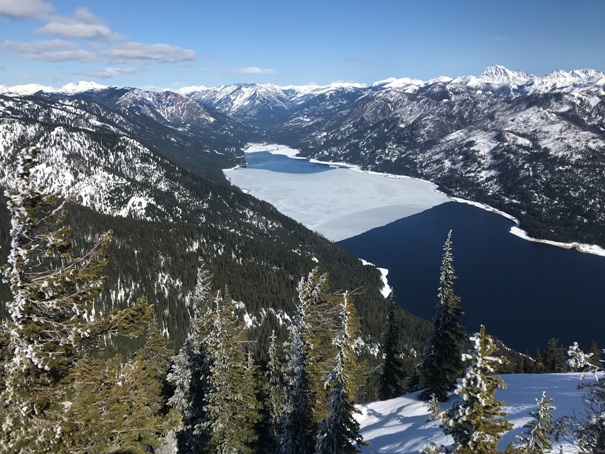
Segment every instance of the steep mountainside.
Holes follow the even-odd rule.
[[[69,202],[69,225],[73,228],[75,249],[85,251],[97,235],[110,229],[114,231],[114,240],[108,252],[109,257],[107,289],[98,303],[98,309],[104,311],[125,305],[140,296],[147,296],[160,316],[162,326],[177,346],[181,344],[188,326],[190,300],[200,259],[206,262],[214,275],[215,288],[227,290],[240,305],[241,315],[252,328],[262,357],[272,329],[276,329],[281,338],[286,334],[284,320],[292,310],[298,280],[316,266],[329,273],[333,290],[364,289],[356,298],[358,310],[363,319],[363,351],[369,355],[380,342],[384,327],[385,307],[380,273],[373,267],[365,266],[355,257],[278,212],[270,205],[245,194],[218,177],[220,168],[235,165],[239,151],[235,138],[225,150],[216,143],[201,151],[197,147],[205,136],[204,128],[221,130],[225,122],[238,125],[221,114],[211,115],[196,102],[175,93],[148,93],[135,90],[96,89],[92,92],[71,94],[51,93],[28,95],[9,93],[0,96],[0,186],[6,188],[12,184],[17,154],[24,148],[39,147],[41,162],[33,170],[33,176],[49,190],[61,193]],[[399,316],[408,329],[402,331],[401,341],[410,352],[409,362],[415,361],[413,353],[421,349],[427,326],[425,322],[402,311]],[[5,200],[0,197],[0,256],[7,258],[9,222]],[[193,155],[202,170],[181,167],[165,157],[178,152],[180,158]],[[0,301],[7,301],[11,296],[6,286],[0,286]],[[166,152],[167,131],[178,145]],[[129,340],[116,343],[118,349],[128,348]],[[0,318],[6,315],[4,305],[0,305]],[[223,133],[214,131],[214,138]]]
[[[590,70],[565,72],[558,71],[542,78],[493,66],[479,76],[435,79],[427,82],[407,79],[391,79],[368,86],[348,85],[310,89],[280,90],[280,121],[271,123],[262,118],[256,123],[265,129],[267,138],[299,148],[303,156],[360,164],[365,168],[426,178],[438,184],[448,193],[486,203],[517,216],[531,235],[556,240],[596,243],[605,246],[605,189],[601,183],[605,174],[605,74]],[[210,94],[212,90],[188,94],[192,97],[215,106],[225,113],[247,121],[253,119],[244,112],[268,108],[266,98],[258,104],[249,85],[248,96],[237,103],[218,103]],[[259,91],[269,90],[267,86],[256,86]]]
[[[195,173],[218,182],[224,182],[221,169],[243,162],[241,148],[248,140],[256,138],[259,134],[254,127],[247,126],[221,113],[211,107],[205,107],[188,97],[169,91],[147,91],[136,88],[126,88],[107,87],[72,91],[67,90],[35,93],[52,101],[78,102],[86,108],[91,105],[99,106],[124,118],[128,123],[129,133],[146,146]]]

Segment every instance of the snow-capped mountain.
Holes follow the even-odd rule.
[[[181,220],[197,211],[198,215],[206,203],[203,196],[172,177],[177,170],[174,165],[158,156],[128,131],[129,127],[127,120],[119,115],[96,106],[96,111],[79,101],[48,102],[44,99],[0,96],[0,184],[6,187],[10,184],[16,161],[15,156],[21,146],[37,146],[41,151],[41,163],[33,174],[48,190],[59,192],[101,213],[154,220]]]
[[[441,77],[424,82],[410,78],[389,79],[369,85],[348,83],[281,87],[274,85],[242,84],[212,88],[197,86],[174,92],[111,87],[81,82],[57,89],[40,86],[1,87],[0,91],[10,98],[35,95],[51,101],[70,101],[100,106],[141,143],[195,172],[220,180],[219,169],[242,162],[241,148],[246,142],[257,139],[289,145],[299,149],[304,156],[355,163],[371,169],[423,177],[440,185],[446,192],[492,205],[518,217],[532,236],[564,241],[574,240],[605,245],[605,189],[601,183],[605,170],[605,73],[592,70],[555,71],[544,78],[494,65],[477,76]]]
[[[154,304],[165,329],[173,339],[182,342],[188,319],[187,301],[195,285],[199,257],[211,262],[219,288],[229,284],[232,295],[244,304],[249,317],[266,320],[262,314],[271,308],[284,312],[292,298],[293,282],[319,263],[348,287],[359,285],[354,279],[369,283],[361,313],[381,314],[384,302],[379,272],[280,213],[273,207],[228,185],[220,169],[235,166],[241,153],[241,136],[252,129],[188,98],[173,92],[146,92],[142,90],[111,87],[84,91],[74,94],[39,92],[33,95],[20,95],[14,92],[0,94],[0,192],[13,184],[17,154],[24,148],[37,147],[40,151],[40,163],[32,170],[33,178],[48,190],[58,192],[69,201],[77,244],[85,244],[102,232],[111,229],[115,232],[107,290],[99,308],[104,311],[127,304],[138,296],[147,296]],[[372,314],[368,323],[369,337],[379,339],[382,321]],[[9,219],[5,208],[0,213],[3,231],[9,231]],[[1,255],[8,256],[5,234],[0,246]],[[5,286],[0,285],[0,297],[11,298]],[[258,286],[259,282],[268,279],[272,286]],[[0,317],[7,315],[0,304]]]
[[[226,97],[215,98],[213,89],[198,91],[189,95],[234,117],[263,128],[268,138],[300,149],[303,156],[359,164],[370,169],[423,177],[437,183],[448,193],[493,205],[518,217],[533,236],[565,241],[572,240],[605,245],[605,189],[601,183],[605,174],[605,73],[592,70],[555,71],[544,78],[496,66],[488,68],[478,76],[442,77],[425,82],[411,79],[390,79],[367,86],[354,84],[325,87],[287,87],[249,85],[245,87],[246,96],[225,102]],[[240,93],[243,87],[220,87],[220,93]]]

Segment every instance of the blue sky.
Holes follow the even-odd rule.
[[[426,80],[444,75],[454,77],[481,73],[488,66],[499,65],[541,76],[558,69],[594,69],[605,72],[605,0],[457,0],[281,0],[172,0],[0,0],[0,84],[11,85],[34,83],[58,87],[70,82],[88,80],[107,85],[176,88],[193,85],[215,86],[240,82],[297,85],[310,83],[325,84],[339,81],[370,83],[390,77],[408,77]]]

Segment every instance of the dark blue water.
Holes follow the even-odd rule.
[[[341,247],[364,259],[389,270],[388,281],[394,288],[398,303],[413,313],[432,320],[436,303],[443,244],[449,230],[453,230],[454,263],[458,276],[454,291],[461,296],[465,313],[462,322],[470,332],[477,331],[481,324],[512,348],[533,354],[538,347],[542,349],[550,338],[557,338],[565,347],[576,341],[587,351],[593,339],[605,348],[605,331],[602,327],[605,316],[605,258],[523,240],[509,233],[512,222],[502,216],[465,204],[450,202],[337,243]],[[284,172],[307,173],[329,170],[328,166],[268,153],[247,154],[248,167]]]
[[[413,313],[429,319],[433,316],[436,303],[443,243],[452,228],[454,263],[458,277],[454,290],[462,299],[462,306],[465,312],[462,322],[469,331],[477,331],[481,324],[512,348],[533,353],[537,347],[543,348],[551,337],[558,338],[565,347],[577,340],[586,351],[594,338],[601,346],[605,345],[605,334],[602,326],[605,313],[605,258],[523,240],[509,233],[512,223],[505,218],[470,205],[451,202],[340,242],[339,246],[379,266],[389,269],[389,282],[394,288],[398,303]]]
[[[273,154],[268,152],[256,152],[252,153],[246,153],[247,168],[254,169],[260,169],[285,173],[295,173],[299,174],[323,172],[331,170],[334,167],[324,164],[312,163],[305,159],[294,159],[284,155]]]

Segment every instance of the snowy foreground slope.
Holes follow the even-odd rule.
[[[423,446],[432,442],[446,445],[451,443],[450,437],[445,437],[439,427],[439,421],[428,421],[428,411],[426,403],[417,399],[418,392],[394,399],[366,404],[359,406],[361,414],[356,416],[360,423],[362,436],[372,445],[361,449],[363,454],[378,453],[419,453]],[[529,413],[538,409],[536,401],[545,390],[548,398],[552,398],[557,409],[553,412],[553,421],[575,412],[577,417],[584,415],[583,390],[577,388],[582,383],[580,373],[566,373],[564,374],[514,374],[502,375],[508,389],[496,391],[497,399],[506,402],[505,410],[508,414],[508,420],[514,424],[514,429],[506,433],[499,446],[500,451],[504,449],[509,442],[516,442],[516,436],[523,433],[523,425],[531,419]],[[562,444],[564,453],[574,453],[578,451],[568,442],[562,440],[554,444],[557,454]],[[450,401],[442,404],[443,411],[451,405],[453,397]],[[592,382],[595,378],[589,375],[583,381]]]

